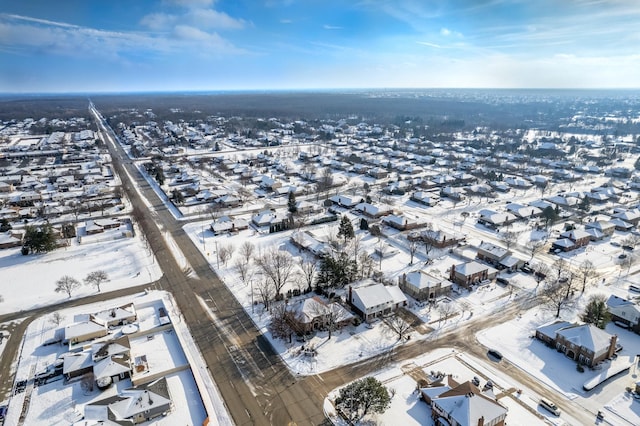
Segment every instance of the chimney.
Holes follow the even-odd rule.
[[[352,304],[352,286],[349,286],[349,291],[348,295],[349,299],[348,299],[350,304],[351,302]]]
[[[484,418],[482,415],[478,420],[478,426],[484,426]]]
[[[454,281],[455,277],[455,265],[452,265],[450,271],[450,278],[449,278],[452,282],[456,282]]]
[[[607,358],[611,358],[615,353],[617,342],[617,335],[615,334],[613,335],[612,335],[610,339],[610,344],[607,353]]]

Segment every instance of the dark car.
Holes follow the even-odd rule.
[[[494,349],[489,349],[487,353],[488,353],[489,356],[499,361],[502,360],[503,356],[498,350]]]
[[[524,273],[530,274],[534,272],[532,268],[530,266],[526,265],[524,265],[523,267],[522,265],[521,271]]]
[[[510,283],[508,279],[501,277],[497,277],[496,280],[497,283],[504,285],[509,285]]]
[[[8,408],[5,404],[4,406],[0,406],[0,421],[4,421],[5,418],[8,410]]]

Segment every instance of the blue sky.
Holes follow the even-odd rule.
[[[343,88],[640,88],[640,1],[634,0],[301,0],[0,0],[0,92],[71,92],[316,89]]]

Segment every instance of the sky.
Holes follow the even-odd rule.
[[[0,93],[261,90],[375,88],[640,88],[640,3],[636,0],[141,0],[34,0],[24,1],[0,0]]]

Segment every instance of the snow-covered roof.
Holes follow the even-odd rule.
[[[433,401],[441,410],[445,412],[460,425],[479,425],[481,419],[488,424],[492,424],[497,419],[506,416],[508,410],[496,401],[485,395],[474,385],[470,382],[465,382],[456,387],[445,392],[436,397]]]
[[[416,288],[420,290],[429,288],[434,287],[439,284],[443,287],[447,287],[453,285],[450,281],[442,278],[438,278],[424,271],[420,270],[418,271],[414,271],[406,274],[406,282]]]
[[[564,337],[567,340],[579,346],[589,349],[597,354],[608,348],[610,344],[611,335],[592,324],[586,324],[582,325],[572,324],[572,325],[562,328],[557,331],[557,335]]]
[[[98,380],[130,372],[131,368],[128,354],[118,354],[106,358],[98,362],[94,365],[93,370],[96,380]]]

